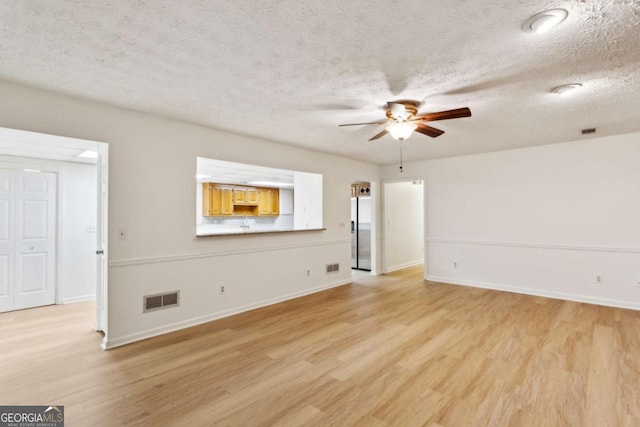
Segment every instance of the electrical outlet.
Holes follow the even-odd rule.
[[[219,294],[223,295],[225,292],[225,286],[221,285],[219,288]]]
[[[453,263],[453,268],[458,268],[458,263],[459,262],[455,261]]]
[[[306,271],[306,277],[310,277],[310,271],[308,268]]]
[[[602,283],[602,276],[596,275],[595,278],[595,283],[598,284]]]
[[[125,229],[119,229],[118,232],[118,240],[125,241],[123,240],[127,240],[127,230]]]

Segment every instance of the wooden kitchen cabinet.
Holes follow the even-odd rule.
[[[202,216],[211,216],[219,214],[221,201],[219,191],[214,186],[209,183],[202,183]]]
[[[233,189],[219,186],[213,183],[203,183],[203,188],[202,192],[203,200],[202,206],[203,210],[203,216],[210,216],[233,215],[233,207],[232,190]]]
[[[259,192],[259,197],[258,214],[262,216],[275,216],[279,215],[279,189],[267,188],[261,188]]]
[[[233,203],[236,205],[241,205],[245,203],[246,195],[246,190],[242,188],[234,188],[233,191]]]
[[[202,208],[203,216],[229,216],[233,215],[242,216],[275,216],[279,215],[279,189],[246,187],[226,184],[208,183],[203,183],[202,197],[203,199]]]
[[[269,210],[270,202],[270,189],[263,188],[259,190],[259,196],[258,215],[270,215],[270,208]]]
[[[259,203],[259,190],[254,188],[249,188],[246,190],[246,194],[245,201],[246,199],[246,204],[251,205],[258,205]]]
[[[254,188],[250,188],[234,187],[233,192],[233,205],[244,205],[257,206],[259,203],[259,191]]]
[[[233,207],[232,190],[231,188],[220,187],[221,197],[221,207],[220,209],[221,215],[233,215],[234,211]]]
[[[270,203],[271,211],[271,215],[279,215],[279,189],[271,189],[271,205]]]

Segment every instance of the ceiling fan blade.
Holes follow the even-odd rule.
[[[426,125],[422,123],[418,123],[418,125],[415,131],[428,136],[435,138],[441,135],[446,132],[439,129]]]
[[[371,141],[376,140],[382,137],[387,134],[388,134],[388,131],[386,129],[377,134],[368,141]]]
[[[432,113],[425,114],[414,117],[416,119],[427,121],[435,121],[451,119],[467,117],[471,117],[471,112],[469,108],[466,107],[462,108],[450,110]]]
[[[355,126],[360,125],[379,124],[386,124],[387,122],[386,120],[384,121],[371,122],[359,123],[341,124],[337,126]]]
[[[405,105],[401,103],[392,102],[388,102],[388,106],[391,112],[391,115],[397,120],[405,120],[408,118],[409,114],[407,110]]]

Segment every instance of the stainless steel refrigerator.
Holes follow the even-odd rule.
[[[351,237],[352,269],[371,271],[371,216],[372,206],[370,197],[351,197]]]

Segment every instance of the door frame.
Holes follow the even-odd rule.
[[[371,200],[370,206],[371,212],[369,212],[372,219],[370,233],[370,243],[369,252],[371,253],[370,260],[371,267],[368,269],[360,267],[359,263],[360,255],[360,230],[359,226],[360,208],[360,202],[362,198],[357,196],[351,198],[352,200],[355,199],[355,209],[356,207],[355,218],[356,218],[353,230],[355,231],[356,249],[355,268],[352,263],[351,269],[369,273],[373,272],[373,247],[374,243],[372,239],[373,217],[373,212],[374,208],[373,204],[373,200]],[[372,199],[370,195],[368,199]]]
[[[95,330],[103,332],[104,336],[101,346],[106,349],[108,334],[108,261],[109,257],[108,230],[109,168],[109,143],[96,142],[96,147],[98,155],[96,163],[97,186],[98,190],[97,196],[96,239],[96,251],[103,250],[102,256],[95,252],[98,258],[96,272],[96,313]]]
[[[348,212],[349,212],[348,223],[350,223],[351,213],[351,185],[364,182],[369,183],[370,188],[371,208],[371,268],[370,272],[364,271],[374,276],[381,275],[382,257],[381,259],[382,234],[378,231],[381,230],[379,221],[381,217],[380,212],[381,206],[379,194],[381,193],[379,190],[380,182],[370,179],[351,179],[349,186],[349,196],[348,200],[349,206]],[[351,254],[349,254],[349,259],[351,259]]]
[[[98,158],[95,165],[97,178],[96,187],[99,182],[103,186],[102,204],[97,211],[97,221],[102,221],[102,237],[104,254],[102,263],[105,267],[102,275],[96,270],[96,314],[94,326],[96,331],[101,331],[105,334],[102,345],[103,349],[107,338],[108,316],[108,159],[109,143],[85,140],[89,144],[94,145],[98,152]],[[63,214],[62,216],[63,196],[64,168],[50,163],[51,162],[65,162],[61,160],[33,158],[27,156],[15,157],[0,152],[0,167],[10,169],[20,170],[27,169],[35,169],[56,174],[56,235],[55,254],[56,260],[55,285],[55,305],[64,305],[64,285],[62,279],[62,259],[60,255],[63,251],[62,242]],[[99,243],[97,234],[97,247]]]
[[[417,181],[423,181],[423,241],[423,268],[425,281],[428,274],[428,247],[427,206],[427,180],[426,176],[417,176],[419,177],[404,178],[406,177],[384,180],[382,182],[382,192],[381,203],[382,207],[381,211],[382,217],[381,225],[383,238],[383,244],[381,245],[382,259],[382,267],[386,274],[387,267],[386,240],[387,242],[386,211],[386,184]]]

